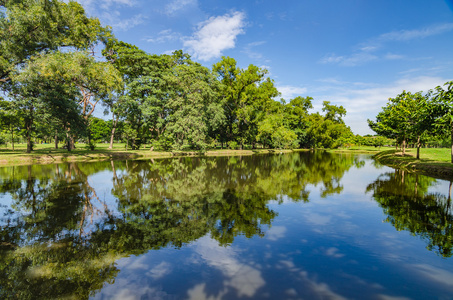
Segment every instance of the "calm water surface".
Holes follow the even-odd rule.
[[[453,262],[452,205],[449,193],[452,183],[378,166],[366,155],[337,155],[324,152],[252,156],[248,157],[184,158],[138,161],[123,161],[11,167],[0,168],[0,299],[7,299],[276,299],[453,299]]]

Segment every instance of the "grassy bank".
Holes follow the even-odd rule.
[[[402,155],[401,151],[396,151],[394,147],[386,147],[378,148],[367,146],[355,146],[349,148],[329,150],[332,152],[340,152],[367,153],[374,154],[373,158],[374,158],[380,163],[390,167],[401,169],[426,175],[437,178],[449,180],[453,180],[453,164],[450,162],[451,158],[450,148],[422,148],[420,151],[420,159],[416,159],[416,149],[406,149],[405,155]]]
[[[114,144],[113,150],[108,149],[109,144],[96,144],[95,150],[87,150],[85,144],[76,144],[76,149],[69,151],[62,149],[55,149],[53,145],[47,144],[39,144],[35,145],[35,149],[30,153],[26,153],[26,144],[17,144],[13,151],[11,145],[5,146],[0,146],[0,165],[4,166],[13,165],[35,164],[56,163],[68,161],[85,161],[115,159],[135,159],[158,158],[180,156],[195,155],[218,156],[251,155],[263,153],[280,152],[291,152],[291,150],[266,150],[262,149],[254,150],[233,150],[225,149],[211,150],[203,152],[196,151],[182,152],[181,151],[167,152],[151,151],[149,147],[144,147],[139,150],[126,150],[125,144]]]
[[[446,148],[422,148],[420,154],[420,159],[416,159],[416,149],[408,149],[404,156],[400,151],[392,150],[383,151],[375,155],[374,157],[378,162],[391,167],[417,172],[425,175],[448,180],[453,180],[453,165],[450,161],[450,149]]]

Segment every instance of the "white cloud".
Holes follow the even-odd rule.
[[[245,14],[241,12],[234,12],[234,13],[216,17],[211,17],[206,21],[199,24],[197,30],[193,36],[184,40],[183,44],[196,59],[207,61],[221,56],[223,51],[229,49],[234,48],[237,36],[244,33],[245,21]]]
[[[87,12],[91,14],[95,13],[97,10],[97,8],[105,9],[109,9],[113,6],[117,5],[124,6],[129,6],[131,7],[136,5],[137,4],[136,0],[77,0],[78,3],[82,4]]]
[[[451,31],[453,30],[453,23],[447,23],[445,24],[436,25],[421,29],[409,30],[405,30],[395,31],[383,34],[376,39],[383,42],[388,41],[406,41],[416,39],[425,38],[431,36],[440,34]]]
[[[126,31],[136,26],[144,23],[146,19],[146,17],[140,14],[131,18],[122,20],[116,19],[117,20],[112,19],[112,24],[113,29],[122,30],[122,31]]]
[[[162,31],[158,33],[157,37],[153,38],[148,38],[147,40],[148,42],[157,43],[161,43],[178,40],[181,38],[181,34],[174,32],[170,29],[166,29],[168,30],[162,30]]]
[[[378,57],[369,53],[365,52],[360,52],[351,55],[345,56],[338,56],[334,54],[332,54],[328,55],[321,59],[321,63],[336,63],[340,65],[347,66],[355,66],[371,61],[378,59]]]
[[[404,90],[412,92],[427,91],[434,88],[439,85],[442,85],[449,80],[440,77],[420,76],[418,77],[407,77],[385,85],[368,86],[362,83],[343,83],[338,81],[336,86],[329,85],[329,89],[324,90],[321,95],[315,95],[315,99],[321,99],[329,101],[336,105],[342,105],[347,109],[347,114],[344,119],[347,125],[350,126],[355,134],[374,134],[368,127],[366,119],[374,119],[377,114],[387,102],[388,98],[392,98],[399,94]]]
[[[277,240],[282,238],[285,237],[285,236],[287,229],[285,226],[272,226],[270,230],[266,232],[266,238],[272,241],[277,241]]]
[[[172,265],[166,262],[161,262],[161,263],[153,268],[146,274],[154,279],[158,279],[162,278],[167,275],[171,273]]]
[[[384,58],[390,60],[398,60],[406,58],[404,57],[406,56],[391,53],[387,53],[389,54],[386,54]]]
[[[84,8],[88,15],[95,16],[99,18],[103,24],[107,24],[111,26],[115,30],[120,30],[125,31],[134,27],[140,24],[144,23],[147,17],[141,14],[138,14],[132,17],[126,19],[122,18],[121,13],[121,9],[125,6],[129,7],[133,7],[137,5],[137,0],[78,0],[77,2],[81,4]]]
[[[287,85],[285,86],[277,86],[277,90],[281,93],[281,98],[286,99],[284,100],[289,100],[306,93],[307,92],[307,88],[292,86]]]
[[[394,31],[382,34],[361,44],[356,52],[348,55],[344,55],[328,54],[321,58],[320,62],[326,64],[338,64],[342,66],[348,66],[350,67],[364,64],[365,63],[382,59],[393,60],[406,58],[404,56],[390,53],[384,54],[377,54],[378,50],[382,48],[384,44],[393,41],[402,42],[416,39],[420,39],[435,35],[442,34],[453,30],[453,23],[444,23],[446,24],[435,25],[422,29]]]
[[[203,237],[197,241],[195,250],[207,264],[221,271],[225,278],[223,282],[224,287],[216,297],[212,296],[208,298],[205,289],[205,284],[197,285],[188,291],[189,299],[221,299],[228,288],[233,288],[237,294],[237,298],[245,296],[248,297],[253,297],[259,289],[265,285],[265,281],[262,277],[261,271],[249,265],[243,263],[236,258],[237,254],[231,246],[227,248],[219,246],[216,241],[208,237]]]
[[[165,6],[165,13],[168,15],[172,15],[179,11],[183,9],[191,6],[194,7],[198,6],[198,4],[197,0],[174,0]]]
[[[425,279],[428,279],[447,288],[451,291],[453,291],[453,273],[448,270],[438,268],[431,265],[425,264],[416,264],[407,266],[412,269],[412,268],[417,272],[425,277]]]
[[[253,50],[254,47],[257,47],[262,45],[266,43],[265,41],[261,41],[257,42],[253,42],[248,44],[244,47],[243,53],[247,54],[248,57],[252,59],[259,60],[263,59],[263,55],[260,53]]]

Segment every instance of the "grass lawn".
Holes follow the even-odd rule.
[[[449,180],[453,180],[453,165],[451,162],[451,150],[448,148],[422,148],[420,151],[420,159],[416,159],[416,149],[407,149],[405,155],[402,155],[402,152],[393,150],[384,151],[375,155],[376,160],[386,165],[396,168],[405,169],[411,171],[415,171],[434,177]]]

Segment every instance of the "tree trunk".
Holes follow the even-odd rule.
[[[453,126],[452,124],[451,133],[451,163],[453,163]]]
[[[55,130],[55,139],[54,137],[55,145],[55,149],[58,149],[58,132],[59,131]]]
[[[70,151],[73,149],[74,149],[74,141],[70,131],[70,128],[66,128],[67,145],[67,150]]]
[[[29,120],[26,125],[26,132],[27,148],[26,153],[31,153],[33,147],[31,137],[31,120]]]
[[[420,145],[421,147],[420,140],[420,134],[417,138],[417,145],[416,143],[417,147],[417,154],[416,158],[419,159],[420,159]]]
[[[406,142],[405,138],[402,142],[402,154],[404,157],[405,154]]]
[[[11,132],[12,140],[11,138],[12,147],[13,152],[14,150],[14,128],[11,128]]]
[[[119,117],[117,116],[115,121],[115,115],[113,114],[112,130],[111,133],[109,148],[107,149],[113,149],[114,135],[116,130],[117,122],[118,124],[118,119]]]

